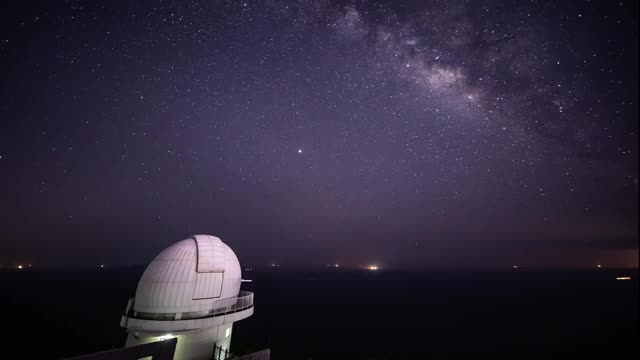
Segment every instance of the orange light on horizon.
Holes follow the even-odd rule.
[[[631,280],[631,277],[625,276],[621,277],[616,277],[616,280],[622,281],[626,281]]]
[[[377,265],[371,265],[366,268],[369,270],[370,270],[374,271],[379,269]]]

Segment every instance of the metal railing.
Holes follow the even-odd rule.
[[[212,355],[211,360],[224,360],[228,359],[230,354],[228,349],[225,349],[220,346],[217,346],[217,344],[214,344],[214,350]]]
[[[217,316],[240,311],[247,309],[253,306],[254,293],[246,291],[240,291],[237,298],[225,299],[216,301],[213,305],[213,309],[209,311],[210,315]]]
[[[132,305],[135,301],[135,297],[131,299],[127,308],[127,317],[150,320],[158,320],[171,321],[220,316],[244,310],[253,307],[254,293],[247,291],[240,291],[238,297],[218,300],[214,302],[209,310],[198,311],[194,312],[166,313],[154,313],[134,311]]]

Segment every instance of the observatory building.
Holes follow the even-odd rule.
[[[241,281],[241,269],[238,259],[232,250],[218,238],[210,235],[195,235],[175,243],[157,255],[147,267],[139,281],[134,298],[130,298],[120,324],[128,333],[126,347],[174,338],[178,341],[175,350],[174,360],[226,359],[229,355],[233,323],[253,315],[253,292],[240,291]]]

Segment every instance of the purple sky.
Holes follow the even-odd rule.
[[[0,265],[9,266],[22,262],[55,266],[108,264],[113,266],[146,263],[167,245],[197,233],[217,235],[231,246],[245,265],[322,266],[327,263],[356,264],[377,263],[389,267],[509,267],[513,264],[536,267],[575,266],[638,266],[638,9],[635,1],[514,1],[340,1],[182,2],[142,0],[125,4],[111,1],[14,2],[3,11],[0,35],[0,59],[3,66],[0,111]]]

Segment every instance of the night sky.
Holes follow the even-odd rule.
[[[378,264],[383,267],[510,267],[638,266],[638,8],[635,1],[313,1],[104,1],[11,2],[4,6],[0,28],[0,62],[2,66],[0,118],[0,265],[32,263],[36,266],[115,266],[146,263],[165,247],[194,233],[218,235],[235,250],[243,265],[262,266],[277,262],[283,267]]]

